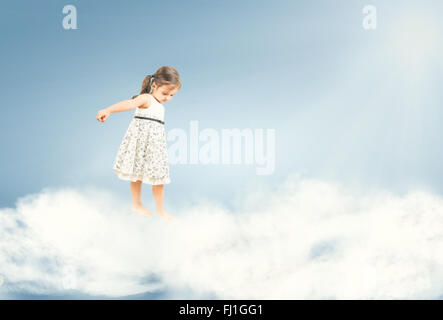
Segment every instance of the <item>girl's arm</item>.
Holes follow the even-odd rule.
[[[122,112],[137,108],[138,107],[144,108],[148,108],[150,105],[150,101],[146,93],[141,95],[139,95],[133,99],[129,99],[121,101],[117,103],[106,108],[110,113]]]
[[[150,107],[151,103],[150,98],[149,100],[148,94],[141,94],[133,99],[129,99],[121,101],[102,110],[98,111],[96,119],[100,122],[104,122],[110,115],[112,113],[127,111],[138,107],[141,108],[146,108]]]

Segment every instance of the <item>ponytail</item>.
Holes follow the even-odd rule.
[[[141,89],[139,94],[137,95],[132,96],[131,100],[132,99],[136,98],[138,95],[146,93],[150,93],[151,89],[151,85],[154,78],[154,75],[149,75],[147,76],[146,76],[142,83]]]

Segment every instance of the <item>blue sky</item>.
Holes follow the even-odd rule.
[[[404,14],[407,22],[412,13],[433,16],[440,6],[437,1],[375,3],[379,9],[378,29],[372,32],[361,28],[363,1],[316,2],[282,1],[266,4],[253,1],[215,1],[158,3],[142,1],[72,2],[78,10],[78,30],[62,29],[62,5],[57,1],[19,2],[2,5],[3,72],[0,80],[4,92],[3,141],[3,185],[0,202],[11,207],[18,196],[37,191],[45,186],[64,185],[104,185],[125,196],[128,185],[117,180],[109,168],[131,118],[132,112],[116,114],[104,126],[93,121],[98,110],[138,93],[142,79],[161,65],[173,65],[181,74],[184,89],[166,106],[167,129],[178,128],[188,129],[190,120],[198,120],[201,128],[276,128],[276,168],[273,176],[259,177],[269,183],[278,183],[290,172],[308,172],[312,175],[327,174],[332,180],[357,179],[365,185],[383,185],[402,190],[411,184],[424,184],[439,191],[443,187],[438,176],[442,153],[432,144],[440,134],[437,115],[441,95],[437,86],[441,77],[441,59],[430,60],[432,68],[420,93],[424,96],[419,108],[407,107],[412,90],[404,85],[401,72],[378,60],[388,34]],[[201,166],[203,165],[175,165],[171,168],[174,181],[168,188],[168,198],[179,202],[204,196],[219,197],[222,188],[226,204],[237,192],[231,181],[239,183],[256,178],[252,165]],[[356,145],[342,129],[366,121],[355,130],[362,144]],[[332,156],[342,158],[334,165],[323,160]],[[382,113],[382,124],[371,115]],[[374,137],[374,131],[381,131],[384,137]],[[326,137],[334,137],[335,144],[328,142]],[[368,154],[362,155],[360,148],[365,148]],[[391,79],[383,75],[398,76]]]
[[[2,89],[1,143],[2,147],[0,204],[2,214],[17,209],[18,199],[30,195],[40,195],[46,187],[56,193],[67,188],[78,190],[103,190],[124,208],[130,202],[129,183],[118,179],[112,171],[113,161],[133,112],[115,113],[103,124],[95,121],[97,111],[138,93],[143,78],[163,65],[171,65],[180,72],[182,88],[165,107],[166,130],[182,129],[188,132],[190,122],[197,120],[200,128],[211,128],[219,131],[232,128],[275,129],[275,170],[272,175],[256,176],[255,165],[171,164],[171,184],[165,186],[165,207],[178,216],[186,216],[191,205],[200,208],[210,204],[235,216],[243,210],[258,208],[261,202],[252,195],[261,192],[272,201],[282,195],[276,191],[294,176],[344,185],[364,193],[385,190],[401,197],[410,191],[420,189],[439,196],[443,191],[443,154],[439,144],[441,138],[443,57],[441,12],[443,5],[440,1],[272,1],[207,1],[69,1],[15,1],[1,4],[0,32],[2,40],[0,85]],[[62,8],[69,3],[77,8],[78,30],[64,30]],[[364,30],[362,9],[367,3],[377,7],[377,30]],[[150,185],[143,185],[143,201],[152,206],[153,202]],[[106,290],[91,290],[82,294],[107,294]],[[18,296],[32,293],[18,290]],[[81,196],[90,201],[89,193]]]

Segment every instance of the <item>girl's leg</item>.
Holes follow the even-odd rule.
[[[163,206],[164,192],[164,185],[162,184],[160,185],[153,185],[152,188],[153,193],[155,201],[156,207],[156,211],[160,213],[161,214],[164,210]]]
[[[141,185],[142,183],[139,179],[138,181],[130,183],[130,186],[132,198],[133,202],[132,200],[133,205],[140,205],[141,203]]]
[[[156,205],[156,209],[157,213],[168,220],[174,218],[166,212],[163,207],[164,191],[164,184],[159,184],[161,185],[153,185],[152,188],[153,193]]]
[[[142,215],[146,216],[148,215],[153,216],[153,214],[142,204],[141,199],[141,190],[142,182],[143,181],[139,180],[138,181],[130,183],[130,187],[132,198],[132,210],[136,211]]]

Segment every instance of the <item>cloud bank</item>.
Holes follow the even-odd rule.
[[[245,197],[233,213],[220,204],[206,200],[177,209],[165,199],[165,207],[177,219],[170,225],[158,217],[144,217],[130,211],[130,204],[107,191],[90,188],[84,190],[47,188],[38,193],[17,199],[15,208],[0,209],[0,275],[2,279],[0,294],[5,299],[17,293],[40,295],[66,295],[72,292],[113,298],[164,290],[174,299],[190,299],[192,293],[217,299],[438,299],[443,294],[443,202],[441,197],[427,190],[417,190],[401,195],[382,190],[361,192],[334,182],[303,178],[292,174],[278,188],[267,187],[241,191]]]

